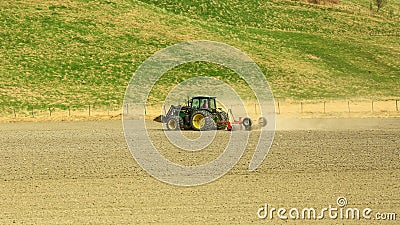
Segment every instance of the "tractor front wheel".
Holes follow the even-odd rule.
[[[216,128],[216,124],[213,118],[211,113],[205,110],[196,110],[192,115],[190,121],[191,125],[193,130],[199,131],[210,130],[215,130]]]
[[[169,130],[180,130],[180,123],[178,118],[176,117],[171,117],[167,119],[167,123],[166,123],[168,131]]]

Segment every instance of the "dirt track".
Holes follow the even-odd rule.
[[[400,218],[400,118],[377,119],[285,120],[280,121],[273,146],[261,167],[254,172],[246,171],[255,143],[251,142],[242,159],[228,174],[216,181],[206,185],[195,187],[177,187],[157,181],[140,168],[134,160],[126,145],[120,121],[72,122],[0,123],[1,132],[0,171],[0,224],[138,224],[149,223],[172,224],[247,224],[251,223],[298,224],[358,224],[368,222],[368,224],[397,224]],[[339,196],[345,196],[348,202],[347,207],[370,208],[375,212],[397,212],[397,221],[382,221],[332,220],[327,218],[320,220],[292,220],[284,221],[277,218],[261,220],[257,218],[257,210],[266,203],[273,207],[295,208],[313,207],[320,209],[331,205],[337,207],[336,201]],[[214,157],[215,153],[210,152],[210,157]],[[226,136],[227,132],[218,135]]]

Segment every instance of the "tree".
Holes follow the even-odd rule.
[[[375,3],[377,7],[377,12],[379,12],[379,10],[387,4],[387,0],[374,0]]]

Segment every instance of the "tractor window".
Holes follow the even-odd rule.
[[[208,108],[209,107],[208,100],[209,99],[202,99],[201,102],[201,108]]]
[[[212,109],[216,109],[215,100],[216,99],[210,99],[209,107]]]
[[[199,108],[199,99],[193,99],[192,104],[192,108]]]

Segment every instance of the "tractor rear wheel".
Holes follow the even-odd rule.
[[[216,128],[216,124],[211,113],[209,111],[205,110],[196,110],[192,115],[190,121],[190,122],[192,129],[197,131],[202,130],[200,131],[209,130],[215,130]]]

